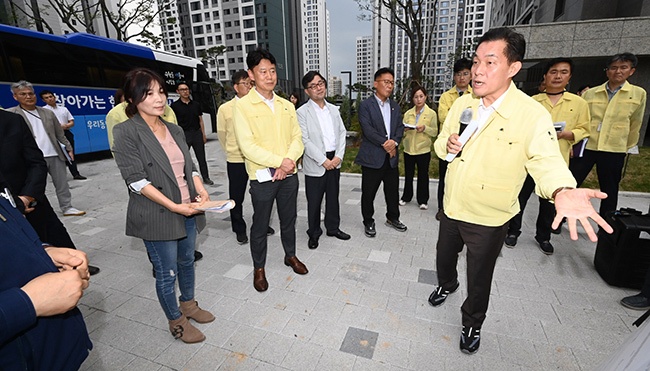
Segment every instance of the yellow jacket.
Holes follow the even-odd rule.
[[[127,121],[128,117],[125,111],[128,102],[121,102],[109,111],[106,117],[107,132],[108,136],[109,147],[112,151],[113,143],[113,127],[118,124]],[[176,116],[174,112],[169,105],[166,104],[164,111],[161,117],[164,121],[177,125],[177,120]]]
[[[571,147],[576,143],[589,136],[589,125],[590,119],[589,108],[586,101],[580,97],[570,92],[565,92],[555,106],[553,106],[547,94],[543,93],[531,97],[539,102],[546,110],[550,112],[553,122],[566,122],[566,126],[564,130],[568,130],[572,132],[575,140],[571,141],[564,139],[558,139],[560,151],[567,164],[569,163]]]
[[[444,122],[452,105],[460,96],[457,89],[455,85],[453,87],[441,95],[439,102],[438,109],[438,118],[441,126]],[[467,91],[463,94],[471,94],[473,89],[469,85]]]
[[[234,126],[238,145],[244,156],[247,172],[251,180],[256,180],[256,170],[267,168],[278,168],[285,157],[295,161],[302,155],[304,148],[302,140],[302,134],[298,123],[294,105],[290,102],[276,95],[274,99],[274,113],[261,98],[254,88],[248,94],[235,102],[234,109]]]
[[[244,157],[238,146],[234,130],[234,125],[233,110],[237,98],[233,98],[233,99],[221,105],[218,110],[217,117],[217,135],[221,146],[226,155],[227,162],[234,163],[244,163]]]
[[[432,152],[431,151],[432,142],[431,137],[435,137],[438,133],[437,122],[437,116],[435,112],[425,104],[417,125],[425,125],[425,130],[421,133],[416,132],[416,130],[405,130],[403,140],[404,148],[404,152],[410,155],[418,155]],[[404,114],[403,123],[416,125],[416,109],[414,106]]]
[[[590,150],[621,153],[625,153],[629,149],[637,145],[639,138],[639,132],[641,127],[646,104],[646,90],[626,82],[609,102],[606,87],[607,82],[585,92],[583,96],[589,106],[591,116],[590,133],[586,148]],[[598,129],[602,122],[600,132]]]
[[[502,226],[520,211],[518,196],[528,172],[536,182],[536,194],[550,200],[554,191],[562,187],[575,187],[576,183],[560,153],[550,114],[534,100],[519,90],[511,83],[506,96],[497,111],[492,114],[481,129],[473,135],[463,148],[461,156],[454,159],[448,166],[445,183],[444,208],[446,215],[453,219],[485,226]],[[459,121],[462,111],[469,107],[473,110],[475,120],[480,99],[472,94],[462,95],[449,112],[448,119],[434,144],[435,151],[441,159],[447,155],[446,145],[450,134],[459,132]]]

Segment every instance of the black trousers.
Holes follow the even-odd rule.
[[[417,177],[417,194],[416,198],[418,204],[428,204],[429,196],[429,166],[431,158],[431,152],[418,155],[411,155],[404,152],[404,159],[405,181],[403,194],[401,199],[406,202],[412,201],[413,195],[413,181],[416,165],[418,170]]]
[[[439,285],[446,289],[451,289],[458,279],[457,264],[459,254],[465,244],[467,248],[467,287],[468,295],[461,308],[462,316],[462,324],[469,327],[480,328],[486,317],[489,301],[493,274],[497,258],[503,245],[508,227],[507,223],[498,227],[490,227],[454,220],[443,215],[440,224],[439,239],[437,245],[437,256],[436,260]]]
[[[230,214],[232,231],[238,234],[246,233],[246,223],[243,217],[243,203],[249,178],[245,167],[245,163],[235,163],[227,162],[227,172],[229,184],[229,198],[235,201],[235,207],[230,210]]]
[[[600,151],[594,151],[585,149],[583,158],[574,158],[570,164],[570,169],[580,187],[595,164],[600,190],[608,195],[607,199],[601,200],[599,212],[602,217],[609,211],[617,210],[619,184],[622,177],[622,172],[625,160],[626,154]]]
[[[73,163],[67,162],[66,163],[68,168],[70,172],[73,176],[79,176],[80,174],[77,168],[76,161],[71,162]],[[72,130],[64,130],[64,134],[70,143],[73,149],[73,155],[74,153],[75,143],[74,138],[74,134],[70,131]]]
[[[196,130],[184,131],[186,137],[186,141],[189,148],[193,148],[198,162],[200,171],[203,179],[209,179],[208,167],[207,165],[205,153],[205,145],[203,141],[203,134],[200,129]]]
[[[536,224],[536,232],[535,239],[539,242],[550,241],[551,235],[551,227],[555,214],[555,206],[549,201],[540,197],[539,200],[539,209]],[[535,183],[532,177],[528,175],[520,192],[518,198],[520,206],[520,212],[512,218],[509,224],[508,233],[518,236],[521,234],[521,229],[524,210],[529,199],[535,188]]]
[[[399,220],[400,213],[399,208],[399,172],[397,167],[393,168],[390,166],[389,157],[387,153],[385,159],[383,166],[379,169],[375,169],[363,166],[362,169],[362,192],[361,205],[363,221],[366,226],[374,223],[374,200],[380,184],[383,182],[383,188],[387,210],[386,215],[387,219],[393,221]]]
[[[74,244],[64,225],[59,219],[48,200],[44,195],[43,197],[37,200],[37,204],[33,211],[26,214],[26,219],[32,226],[43,243],[47,243],[53,246],[60,247],[64,247],[76,249]]]
[[[649,299],[650,299],[650,267],[647,272],[644,284],[641,291],[641,294],[645,297]]]
[[[445,177],[447,169],[448,163],[447,161],[438,158],[439,164],[439,179],[437,192],[438,206],[438,210],[443,210],[444,189],[445,185]]]
[[[340,226],[339,186],[340,184],[340,169],[327,170],[323,176],[315,177],[305,175],[305,189],[308,206],[308,226],[307,235],[311,238],[318,239],[322,234],[322,230],[320,226],[320,213],[323,196],[325,196],[325,215],[324,224],[327,232],[334,233],[338,231]],[[335,152],[326,152],[327,158],[331,160],[334,156]]]
[[[250,247],[255,269],[265,267],[267,252],[267,233],[273,204],[275,201],[280,222],[281,238],[286,257],[295,256],[295,244],[296,240],[295,227],[297,208],[298,176],[294,174],[281,181],[270,181],[261,183],[255,180],[250,180],[250,192],[254,212],[250,235]]]

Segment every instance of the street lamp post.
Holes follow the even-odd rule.
[[[351,126],[352,110],[352,97],[351,99],[352,93],[352,72],[350,71],[341,71],[341,74],[347,74],[349,83],[348,88],[349,105],[349,109],[347,121],[347,129],[349,130]]]

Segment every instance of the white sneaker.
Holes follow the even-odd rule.
[[[401,206],[405,206],[406,204],[406,202],[402,200],[399,200],[399,205]]]
[[[420,204],[419,207],[421,210],[426,210],[428,209],[428,205],[426,204]]]
[[[86,212],[84,211],[79,210],[73,207],[72,207],[63,212],[64,217],[65,216],[82,216],[86,214]]]

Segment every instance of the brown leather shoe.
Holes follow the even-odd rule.
[[[284,262],[285,266],[291,266],[294,272],[298,274],[303,275],[308,273],[308,270],[306,266],[301,262],[300,262],[296,256],[292,256],[294,257],[285,257]]]
[[[264,268],[259,268],[254,270],[254,288],[259,292],[263,292],[267,290],[268,288],[268,281],[266,280]]]

